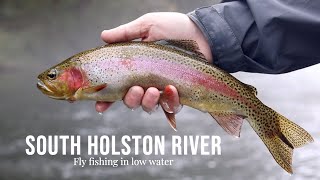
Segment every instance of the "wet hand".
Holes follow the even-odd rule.
[[[165,39],[187,39],[197,41],[200,50],[205,56],[208,61],[212,63],[212,56],[210,48],[206,39],[198,27],[185,14],[170,12],[161,12],[159,13],[149,13],[144,15],[133,21],[110,30],[104,30],[101,34],[101,39],[108,43],[123,42],[140,38],[144,41],[153,41]],[[157,107],[160,97],[160,93],[158,89],[151,87],[144,92],[144,89],[138,86],[132,86],[123,99],[125,104],[132,109],[138,108],[141,105],[146,112],[151,112]],[[169,86],[173,93],[172,107],[179,107],[179,100],[178,93],[175,87]],[[112,103],[106,102],[96,102],[96,109],[98,112],[102,112],[108,109]],[[176,112],[174,108],[161,106],[167,111]]]
[[[161,99],[161,94],[159,90],[153,87],[148,88],[145,92],[143,88],[139,86],[132,86],[128,91],[123,100],[127,107],[131,109],[135,109],[141,106],[142,106],[143,110],[147,112],[151,112],[155,110],[159,103],[160,97]],[[178,107],[181,107],[179,100],[179,96],[177,90],[174,86],[167,86],[170,90],[168,91],[172,92],[170,99],[172,101],[169,103],[165,103],[168,105],[165,105],[161,104],[166,102],[161,102],[160,104],[164,109],[165,111],[170,112],[176,113],[181,109]],[[112,102],[96,102],[96,106],[95,107],[97,112],[103,112],[105,111],[111,106]]]
[[[144,41],[155,41],[165,39],[192,40],[196,41],[199,46],[200,51],[206,58],[210,62],[212,62],[212,55],[209,44],[204,36],[201,31],[193,21],[185,14],[173,12],[158,12],[156,13],[149,13],[144,15],[133,21],[110,30],[104,30],[101,34],[101,39],[108,43],[123,42],[141,38],[143,42]]]

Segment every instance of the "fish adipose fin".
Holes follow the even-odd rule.
[[[217,122],[225,131],[231,135],[236,137],[240,137],[240,133],[243,122],[243,118],[244,120],[246,117],[242,115],[237,114],[234,112],[211,112],[209,113]]]
[[[248,84],[242,83],[246,86],[246,88],[250,90],[248,91],[250,91],[255,95],[257,96],[258,93],[256,88],[253,86]]]
[[[274,123],[263,123],[258,127],[253,126],[255,130],[259,136],[265,144],[277,163],[286,171],[291,174],[293,173],[292,166],[292,161],[293,149],[300,147],[308,143],[313,142],[313,139],[309,133],[299,126],[273,110],[269,108],[266,108],[267,112],[265,114],[270,117],[265,117],[264,119],[260,119],[261,122],[266,122],[267,118],[271,120],[268,122],[276,122]]]
[[[206,59],[204,55],[201,53],[198,45],[196,41],[192,40],[173,40],[171,39],[167,40],[160,40],[154,43],[162,45],[178,50],[182,51],[190,55],[192,55],[200,58],[203,59],[204,62],[209,63],[204,59]]]

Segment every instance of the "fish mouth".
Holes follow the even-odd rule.
[[[38,78],[37,88],[43,92],[43,93],[47,94],[51,94],[54,92],[52,91],[46,86],[44,82],[39,79]]]
[[[63,97],[57,96],[56,97],[56,93],[49,88],[42,80],[38,79],[37,86],[38,89],[44,94],[51,98],[56,99],[64,99]]]

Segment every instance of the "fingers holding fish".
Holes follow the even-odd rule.
[[[151,112],[160,104],[165,111],[169,113],[174,113],[174,114],[179,112],[182,106],[179,101],[179,96],[177,90],[174,86],[170,85],[168,85],[164,90],[164,91],[160,93],[161,92],[157,89],[153,87],[148,88],[144,94],[144,92],[143,88],[139,86],[134,86],[130,88],[128,92],[125,96],[123,100],[125,105],[129,108],[131,109],[135,109],[142,105],[143,110],[147,112]],[[99,112],[103,112],[109,109],[109,108],[112,104],[112,102],[107,102],[97,101],[95,107],[96,111]]]
[[[128,91],[123,100],[125,105],[129,108],[131,109],[135,109],[139,107],[140,106],[142,101],[142,97],[144,96],[144,91],[142,87],[138,86],[132,86]]]
[[[147,112],[151,112],[155,109],[158,104],[158,102],[160,97],[160,93],[158,89],[153,87],[151,87],[147,89],[142,99],[142,103],[141,103],[143,110]]]

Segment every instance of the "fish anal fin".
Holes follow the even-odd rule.
[[[204,55],[200,52],[200,50],[199,46],[196,41],[192,40],[181,40],[170,39],[166,40],[160,40],[155,43],[158,44],[173,48],[179,50],[181,50],[191,55],[197,56],[205,60],[206,59]]]
[[[102,84],[94,86],[86,87],[82,89],[82,92],[89,94],[91,94],[102,90],[107,87],[107,84],[105,83]]]
[[[243,123],[243,119],[244,119],[247,117],[242,115],[237,114],[234,112],[208,112],[227,133],[236,137],[240,137],[241,128]]]

